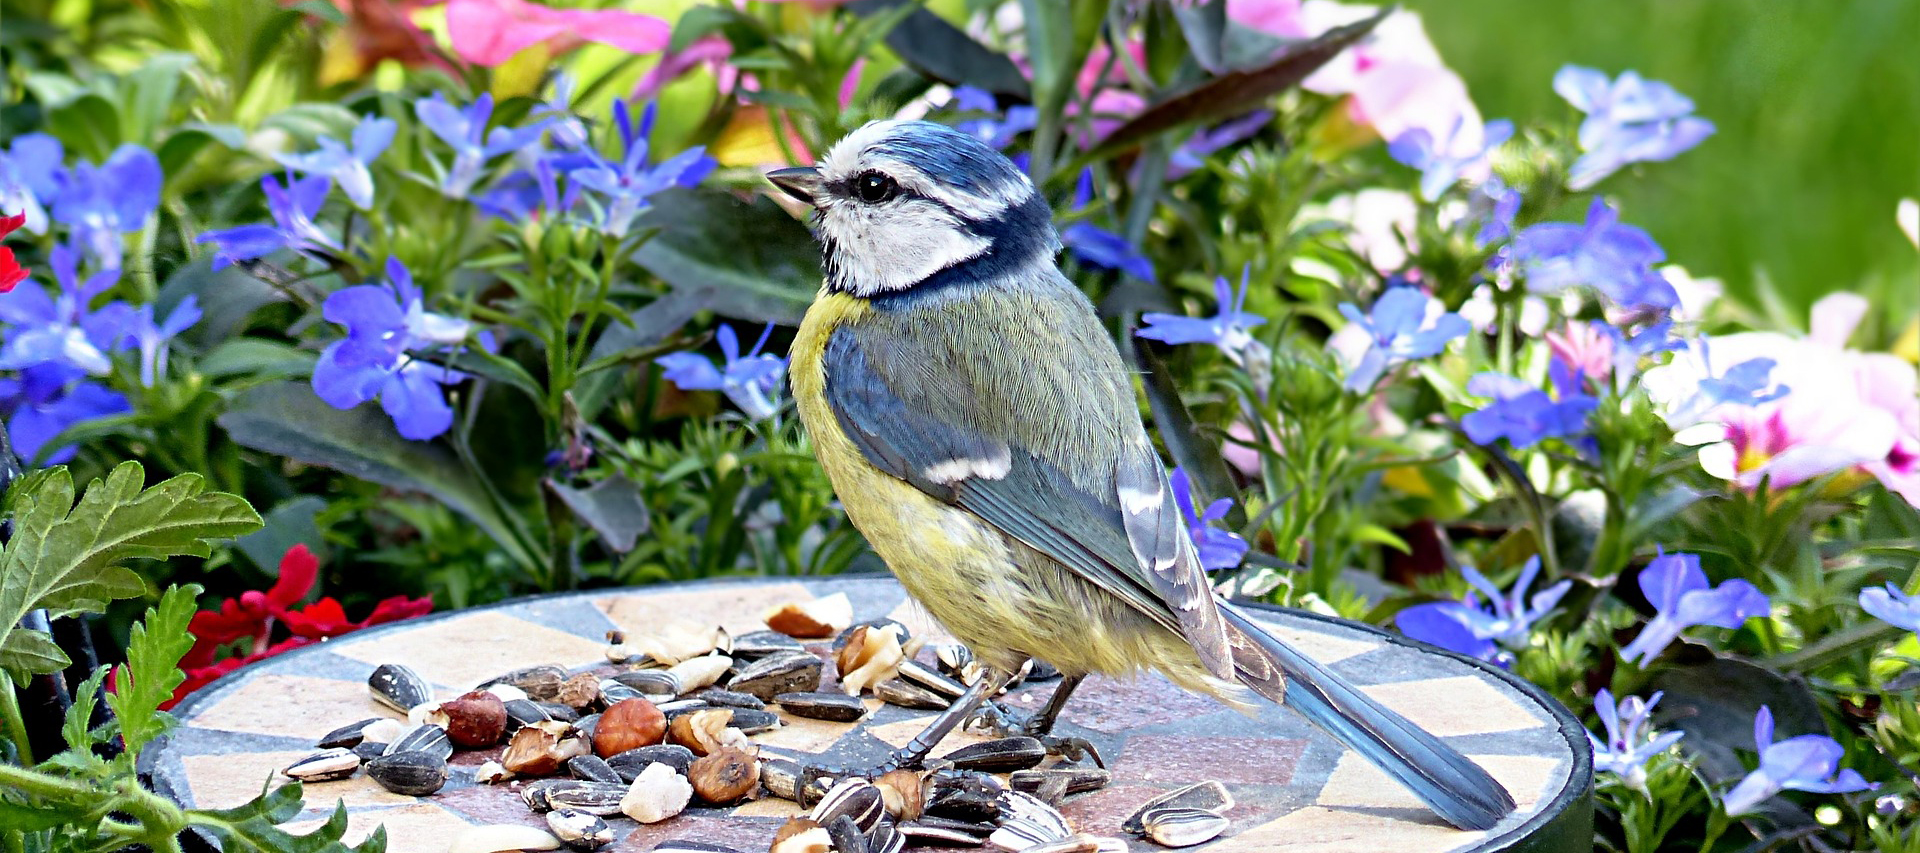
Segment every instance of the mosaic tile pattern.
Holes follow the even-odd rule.
[[[1527,840],[1545,826],[1589,819],[1590,766],[1577,722],[1504,674],[1399,642],[1371,629],[1289,612],[1261,613],[1280,636],[1458,747],[1504,783],[1522,808],[1492,832],[1464,832],[1447,827],[1375,768],[1287,710],[1269,705],[1250,716],[1178,690],[1157,677],[1088,681],[1068,706],[1060,732],[1092,740],[1115,772],[1110,788],[1068,799],[1062,809],[1081,831],[1120,835],[1120,823],[1142,803],[1173,787],[1208,779],[1225,782],[1237,800],[1226,837],[1190,850],[1225,853],[1279,850],[1431,853],[1532,849]],[[933,640],[944,636],[889,577],[798,581],[716,582],[537,598],[371,630],[262,662],[201,690],[178,710],[183,725],[162,748],[149,751],[156,786],[190,806],[227,807],[253,797],[320,734],[341,724],[388,713],[368,700],[364,679],[378,662],[405,662],[435,684],[443,700],[505,670],[531,664],[602,665],[602,637],[611,627],[639,633],[676,620],[753,631],[764,608],[809,597],[846,593],[858,619],[893,617]],[[307,825],[319,826],[338,800],[351,812],[350,840],[384,824],[395,853],[438,853],[463,826],[503,823],[544,825],[520,803],[515,785],[473,785],[472,769],[500,752],[496,749],[457,754],[447,788],[420,800],[385,792],[364,776],[307,786]],[[790,718],[786,727],[754,738],[766,753],[798,757],[825,752],[835,762],[860,763],[912,738],[929,714],[869,702],[875,710],[856,726]],[[795,806],[775,798],[721,810],[695,810],[653,827],[615,819],[622,836],[608,851],[647,851],[664,840],[700,840],[760,853]],[[1031,708],[1045,702],[1052,683],[1018,687],[1007,696],[1011,704]],[[944,740],[935,755],[984,738],[963,730]],[[1135,851],[1162,849],[1136,840]]]

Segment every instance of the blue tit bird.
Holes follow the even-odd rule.
[[[1478,765],[1281,641],[1212,592],[1141,419],[1129,372],[1089,301],[1055,266],[1061,245],[1047,204],[1025,175],[997,151],[950,127],[921,121],[879,121],[864,126],[833,146],[817,167],[782,168],[767,175],[783,191],[812,205],[826,278],[791,347],[790,377],[801,420],[849,518],[910,593],[989,669],[957,703],[875,771],[919,764],[940,739],[976,712],[1030,658],[1044,659],[1064,675],[1055,696],[1022,727],[1031,735],[1046,735],[1074,687],[1087,675],[1157,671],[1181,687],[1244,707],[1253,693],[1289,705],[1379,766],[1456,827],[1489,829],[1515,808],[1509,793]]]

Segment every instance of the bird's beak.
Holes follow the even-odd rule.
[[[812,205],[823,181],[819,171],[816,167],[790,167],[767,172],[767,179],[791,196]]]

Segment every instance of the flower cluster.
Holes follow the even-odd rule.
[[[715,334],[725,359],[718,369],[706,357],[690,352],[675,353],[660,357],[656,361],[663,369],[663,376],[682,390],[719,390],[752,420],[764,420],[772,417],[778,410],[777,398],[786,366],[786,359],[761,352],[774,328],[769,324],[751,350],[744,354],[740,353],[738,337],[730,325],[722,325]]]
[[[1502,593],[1497,586],[1470,565],[1459,569],[1472,588],[1463,602],[1441,602],[1417,605],[1401,610],[1394,622],[1404,635],[1463,654],[1507,665],[1511,663],[1510,651],[1528,645],[1534,624],[1548,616],[1573,585],[1569,579],[1560,581],[1527,597],[1541,569],[1537,555],[1524,565],[1510,593]],[[1478,598],[1485,595],[1485,606]]]
[[[1570,65],[1562,68],[1553,79],[1554,90],[1587,116],[1579,127],[1578,140],[1583,153],[1571,166],[1568,184],[1575,191],[1588,188],[1630,163],[1668,160],[1698,145],[1716,130],[1710,121],[1693,115],[1694,103],[1665,83],[1645,79],[1630,69],[1613,80],[1595,69]]]

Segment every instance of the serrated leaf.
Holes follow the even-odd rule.
[[[377,828],[373,834],[359,845],[349,846],[340,841],[348,827],[349,818],[343,803],[338,803],[326,823],[305,835],[293,835],[276,826],[299,814],[301,806],[301,786],[297,782],[282,786],[243,806],[223,811],[193,811],[188,813],[189,823],[205,829],[218,838],[225,853],[244,853],[249,850],[264,853],[334,853],[338,851],[356,851],[360,853],[384,853],[386,842],[384,827]]]
[[[1387,9],[1368,19],[1333,29],[1315,38],[1290,45],[1270,61],[1258,67],[1231,71],[1159,99],[1074,161],[1076,165],[1107,159],[1133,148],[1162,132],[1246,113],[1263,105],[1268,98],[1295,86],[1327,62],[1365,36],[1393,10]]]
[[[177,664],[192,647],[195,639],[188,629],[195,610],[200,587],[194,585],[170,587],[155,607],[148,609],[143,620],[132,627],[127,650],[127,662],[116,667],[115,690],[106,697],[120,724],[122,736],[128,755],[137,756],[140,750],[170,727],[173,718],[157,709],[170,698],[186,677]]]
[[[758,195],[749,203],[718,191],[677,189],[655,195],[645,222],[662,230],[633,254],[633,260],[677,290],[685,290],[713,312],[743,320],[797,325],[821,281],[819,253],[807,228],[770,199]]]
[[[410,441],[397,434],[390,419],[376,406],[365,405],[342,411],[325,404],[303,383],[284,382],[257,386],[238,395],[216,422],[243,446],[310,464],[325,466],[381,485],[427,493],[473,521],[524,566],[537,566],[540,562],[518,543],[509,520],[490,501],[483,485],[442,443]]]
[[[144,473],[139,463],[127,461],[114,468],[104,481],[94,480],[76,505],[72,477],[64,466],[19,480],[7,495],[15,532],[0,556],[0,656],[14,653],[16,626],[27,611],[44,608],[61,613],[101,610],[107,601],[143,594],[145,586],[138,577],[118,564],[133,558],[162,559],[181,555],[208,556],[212,540],[229,538],[256,530],[262,522],[245,500],[235,495],[205,491],[202,477],[185,473],[142,491]]]
[[[650,517],[642,495],[636,485],[623,475],[616,474],[583,489],[577,489],[551,479],[546,481],[547,487],[583,521],[600,536],[606,546],[619,553],[631,551],[639,536],[650,527]]]
[[[62,726],[62,733],[70,753],[77,753],[82,760],[93,759],[92,748],[95,742],[92,733],[92,719],[97,708],[100,689],[109,670],[107,667],[99,667],[74,689]]]
[[[71,660],[47,633],[37,630],[20,628],[16,630],[9,636],[7,646],[0,649],[0,668],[13,678],[15,684],[24,684],[34,675],[56,673],[71,665]]]

